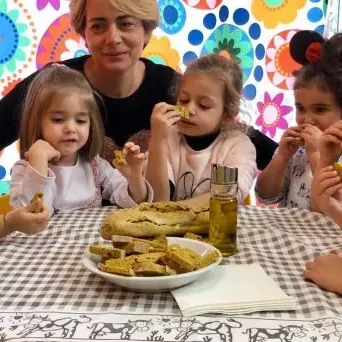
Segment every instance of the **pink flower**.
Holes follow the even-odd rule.
[[[37,0],[37,9],[41,11],[42,10],[50,3],[55,10],[59,10],[60,6],[60,0]]]
[[[278,128],[284,130],[288,129],[288,123],[285,119],[284,116],[290,113],[293,109],[291,106],[281,105],[285,95],[282,93],[277,94],[272,100],[269,93],[265,91],[264,98],[264,102],[258,102],[257,106],[260,116],[256,120],[256,125],[261,126],[261,129],[264,134],[270,133],[268,134],[273,138],[276,134],[276,129]]]

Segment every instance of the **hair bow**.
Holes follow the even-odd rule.
[[[321,56],[322,48],[322,44],[318,42],[314,42],[309,45],[305,52],[305,56],[306,58],[309,62],[313,62],[319,60]]]

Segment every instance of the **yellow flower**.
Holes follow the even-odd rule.
[[[164,36],[165,37],[158,38],[153,35],[149,43],[145,48],[141,56],[151,60],[157,64],[161,64],[170,66],[176,71],[180,72],[180,66],[179,68],[180,58],[178,52],[172,48],[170,42],[168,38]]]
[[[265,28],[274,28],[280,23],[286,24],[294,21],[297,15],[297,10],[301,9],[305,4],[308,0],[253,0],[251,8],[252,12],[256,19],[264,23]]]

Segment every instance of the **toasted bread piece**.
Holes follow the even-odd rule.
[[[117,264],[111,263],[110,265],[99,263],[98,262],[97,266],[99,269],[105,272],[110,273],[128,276],[134,276],[135,274],[132,267],[129,263],[125,264]],[[116,260],[111,260],[114,261]]]
[[[342,163],[336,162],[334,163],[332,164],[334,165],[332,165],[334,169],[338,172],[338,174],[342,181]]]
[[[131,236],[117,235],[113,235],[112,238],[112,242],[114,247],[119,248],[120,248],[124,245],[125,245],[133,241],[133,238]]]
[[[38,199],[39,199],[43,200],[44,194],[40,192],[36,192],[32,198],[30,202],[32,203],[33,202],[37,200]]]
[[[44,194],[40,192],[36,192],[30,201],[30,203],[34,203],[38,200],[40,200],[40,206],[37,202],[37,206],[34,206],[37,208],[32,209],[32,211],[37,213],[39,212],[43,212],[44,208],[43,202]]]
[[[185,107],[181,105],[177,105],[176,108],[176,112],[178,112],[181,116],[182,117],[186,119],[189,119],[190,117],[189,111]]]
[[[219,256],[218,252],[214,250],[208,253],[202,257],[197,267],[198,268],[203,268],[207,266],[216,261],[219,257]]]
[[[165,255],[160,258],[160,263],[161,263],[166,266],[167,266],[171,269],[175,271],[177,275],[178,274],[186,273],[189,271],[181,266],[181,265],[167,257],[166,255]]]
[[[135,260],[136,260],[137,263],[149,262],[153,263],[157,263],[160,261],[161,257],[165,255],[165,253],[163,252],[157,252],[153,253],[149,253],[137,255]]]
[[[167,238],[164,234],[162,234],[158,236],[153,239],[152,242],[155,242],[161,245],[166,247],[168,243]]]
[[[110,259],[105,261],[104,265],[110,267],[120,266],[129,267],[133,266],[135,263],[135,259],[129,259],[129,257],[127,257],[123,259]]]
[[[181,249],[176,249],[178,250],[168,251],[166,254],[167,259],[168,259],[179,265],[180,267],[188,272],[193,271],[196,267],[197,265],[193,258],[191,257]],[[170,265],[169,266],[172,268]]]
[[[124,258],[125,256],[125,252],[124,250],[111,247],[102,246],[98,245],[93,245],[89,246],[89,252],[93,254],[99,255],[103,258],[120,259]]]
[[[167,275],[166,270],[166,266],[150,262],[142,262],[144,263],[139,263],[135,265],[134,264],[133,270],[137,276],[163,276]]]
[[[184,239],[185,238],[191,239],[199,241],[203,241],[203,237],[199,235],[189,232],[188,232],[184,235]]]
[[[122,150],[115,150],[114,153],[115,156],[114,161],[119,165],[127,165],[127,162],[123,155],[123,154]]]
[[[121,247],[126,251],[127,256],[128,255],[133,254],[140,254],[149,253],[150,251],[150,245],[147,243],[140,241],[133,241]]]

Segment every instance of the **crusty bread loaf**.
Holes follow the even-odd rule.
[[[127,235],[135,237],[154,237],[161,234],[177,236],[178,235],[183,235],[188,232],[199,234],[208,233],[209,219],[209,212],[207,207],[191,207],[174,202],[157,202],[155,203],[143,203],[135,208],[127,209],[115,210],[108,215],[101,227],[101,236],[105,239],[110,240],[113,235]]]

